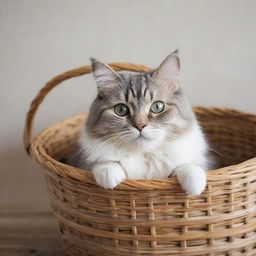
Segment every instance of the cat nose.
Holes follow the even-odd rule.
[[[147,126],[147,124],[135,124],[137,125],[132,125],[141,132],[143,129],[143,128]]]

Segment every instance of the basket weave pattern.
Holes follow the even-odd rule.
[[[176,179],[172,178],[151,180],[127,180],[113,190],[106,190],[97,186],[90,172],[68,166],[58,161],[72,150],[79,136],[81,128],[86,120],[86,114],[81,114],[61,122],[47,129],[34,139],[32,139],[32,131],[34,116],[38,107],[48,92],[58,84],[69,78],[82,75],[90,72],[90,67],[86,66],[67,72],[52,79],[40,92],[32,103],[27,117],[24,137],[25,147],[39,163],[43,168],[49,191],[50,199],[54,213],[60,224],[60,232],[64,243],[66,255],[78,256],[83,255],[180,255],[203,255],[208,256],[219,255],[248,256],[256,254],[256,116],[254,115],[229,109],[213,108],[194,108],[195,112],[213,148],[219,152],[226,167],[208,172],[208,183],[206,191],[201,196],[187,196],[181,189]],[[147,67],[131,64],[113,63],[112,67],[117,70],[124,69],[138,71],[147,71]]]

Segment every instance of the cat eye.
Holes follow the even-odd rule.
[[[129,110],[129,108],[124,104],[120,104],[122,103],[115,105],[114,108],[114,112],[119,116],[126,116],[128,114]]]
[[[161,101],[157,101],[155,102],[151,105],[150,110],[154,113],[160,113],[164,110],[165,106],[163,102]]]

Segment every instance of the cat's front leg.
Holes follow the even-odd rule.
[[[112,189],[118,185],[127,178],[125,173],[122,167],[119,163],[115,162],[103,162],[105,163],[100,163],[96,164],[93,168],[93,174],[97,184],[106,189]]]
[[[186,193],[190,195],[197,195],[201,194],[204,190],[206,185],[206,174],[205,170],[201,167],[197,165],[189,164],[185,165],[182,165],[175,168],[172,174],[172,176],[177,176],[177,178],[181,186]]]

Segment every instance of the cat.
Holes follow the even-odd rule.
[[[97,97],[91,105],[88,118],[79,140],[79,147],[69,160],[69,164],[84,169],[91,169],[97,184],[106,189],[112,189],[118,185],[127,178],[134,179],[149,179],[166,178],[172,176],[176,176],[183,190],[189,195],[200,195],[206,187],[206,171],[211,163],[207,157],[208,144],[189,103],[180,86],[180,62],[179,53],[175,51],[166,57],[159,67],[149,72],[138,72],[124,71],[116,72],[109,66],[95,59],[91,58],[92,71],[98,90]]]

